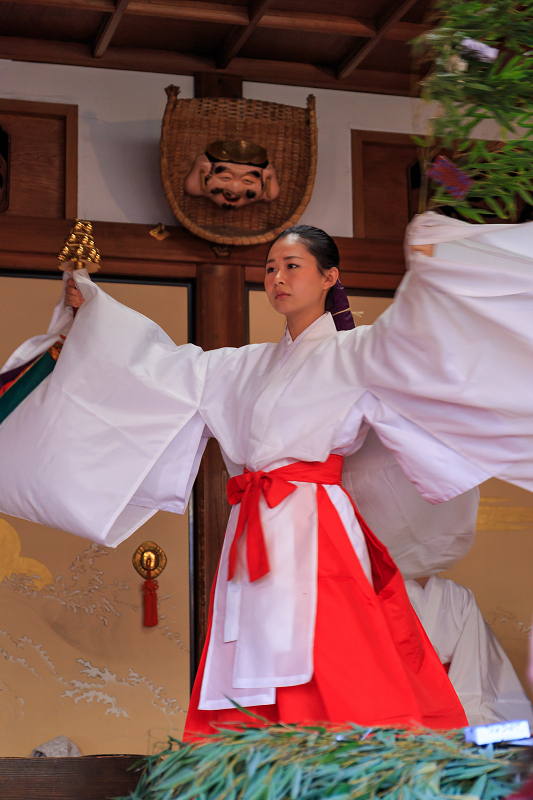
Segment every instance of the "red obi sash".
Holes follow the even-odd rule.
[[[253,472],[246,469],[244,473],[229,480],[227,486],[228,501],[232,506],[241,503],[236,532],[229,552],[228,581],[234,577],[236,565],[238,543],[246,530],[246,558],[249,578],[252,583],[265,575],[270,571],[268,556],[260,516],[259,502],[262,493],[270,509],[277,506],[297,488],[291,481],[331,485],[341,485],[343,458],[339,455],[331,454],[325,462],[298,462],[266,472],[262,471]]]

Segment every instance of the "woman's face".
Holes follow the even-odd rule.
[[[304,243],[295,235],[289,234],[276,242],[270,250],[266,264],[266,271],[264,283],[268,299],[275,310],[287,316],[317,311],[323,314],[325,299],[328,291],[338,278],[338,271],[334,268],[325,275],[319,269],[315,258],[307,249]]]

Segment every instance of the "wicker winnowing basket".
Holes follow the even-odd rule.
[[[167,199],[176,218],[194,234],[217,244],[246,245],[265,243],[275,238],[278,233],[297,222],[309,202],[314,184],[317,160],[317,132],[314,96],[309,95],[306,109],[274,103],[253,100],[222,98],[178,99],[179,87],[169,86],[166,90],[168,98],[162,125],[160,160],[162,182]],[[227,139],[245,139],[266,148],[270,162],[274,165],[280,188],[279,196],[272,202],[258,202],[230,211],[224,210],[207,198],[190,196],[184,190],[184,182],[196,157],[212,142]]]

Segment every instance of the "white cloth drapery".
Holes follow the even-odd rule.
[[[484,620],[471,590],[452,581],[432,576],[423,589],[415,580],[406,580],[406,587],[412,604],[443,664],[450,664],[449,676],[463,706],[470,725],[489,724],[508,720],[527,719],[533,726],[533,709],[506,654],[491,629]]]
[[[434,505],[423,499],[415,487],[404,475],[395,457],[380,441],[374,430],[370,429],[361,448],[344,461],[343,484],[354,500],[365,521],[386,546],[404,578],[408,579],[427,576],[452,567],[470,550],[474,541],[480,492],[477,486],[445,502]]]

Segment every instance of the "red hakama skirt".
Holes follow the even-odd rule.
[[[354,506],[355,512],[366,538],[373,574],[373,588],[365,575],[338,514],[323,485],[317,485],[318,534],[317,610],[314,643],[314,673],[311,681],[302,685],[276,688],[276,704],[254,706],[246,709],[265,718],[265,723],[329,723],[335,725],[354,723],[365,726],[425,726],[435,729],[453,729],[468,725],[463,709],[444,669],[409,601],[402,577],[386,549],[365,524]],[[192,694],[184,732],[184,741],[215,732],[215,726],[241,722],[257,725],[263,724],[236,709],[199,710],[198,706],[210,637],[214,591],[211,595],[208,633]]]

